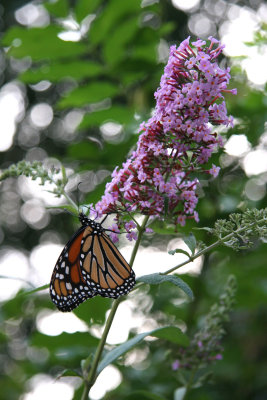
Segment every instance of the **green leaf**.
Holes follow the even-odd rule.
[[[173,234],[177,234],[177,232],[175,232],[175,228],[174,225],[171,225],[164,222],[162,221],[156,220],[154,221],[153,221],[150,227],[152,228],[154,232],[161,234],[166,234],[168,235]]]
[[[42,291],[48,289],[50,285],[49,284],[45,284],[47,285],[44,285],[35,289],[27,291],[21,292],[23,293],[18,294],[18,296],[26,296],[31,295],[40,291]]]
[[[131,122],[133,120],[134,110],[125,107],[119,106],[114,106],[110,108],[105,110],[104,110],[93,112],[84,116],[79,126],[79,129],[86,129],[89,127],[94,126],[98,126],[108,120],[111,120],[124,124]]]
[[[68,0],[58,0],[54,2],[48,2],[44,3],[44,5],[48,12],[56,17],[63,18],[67,16],[68,14],[69,9],[68,4]]]
[[[79,217],[78,216],[77,210],[73,205],[67,204],[65,205],[51,206],[47,206],[46,208],[47,210],[52,209],[61,209],[65,211],[70,213],[71,215]]]
[[[184,243],[188,246],[192,253],[193,256],[195,253],[197,243],[196,240],[195,236],[191,233],[189,235],[183,238]]]
[[[145,60],[149,62],[155,63],[157,59],[157,42],[153,47],[150,42],[149,45],[142,45],[136,46],[133,50],[132,57],[136,59],[143,60]]]
[[[190,254],[186,251],[182,249],[174,249],[176,250],[171,250],[167,252],[171,255],[173,255],[177,253],[181,253],[187,255],[190,259]]]
[[[192,301],[194,298],[194,296],[192,291],[190,287],[180,278],[176,275],[167,275],[155,273],[153,274],[145,275],[138,278],[137,280],[138,282],[142,282],[148,284],[160,284],[165,282],[169,282],[177,286],[187,294]]]
[[[179,328],[175,327],[161,327],[163,328],[158,328],[151,331],[147,332],[137,335],[131,339],[124,343],[116,347],[112,350],[106,354],[98,366],[97,372],[100,373],[103,369],[116,360],[122,355],[130,350],[143,340],[147,336],[151,336],[160,338],[165,339],[177,344],[185,346],[189,345],[189,339]]]
[[[83,303],[77,308],[73,311],[76,316],[87,323],[91,327],[92,323],[97,324],[103,324],[105,321],[105,317],[106,313],[110,308],[111,303],[111,299],[105,298],[99,297],[101,296],[96,296],[88,301]]]
[[[57,35],[63,30],[59,27],[50,25],[49,26],[40,28],[33,28],[29,29],[16,26],[9,29],[2,39],[2,45],[10,47],[8,51],[8,55],[18,58],[27,57],[31,57],[33,61],[48,60],[56,60],[61,58],[72,59],[87,52],[87,45],[80,42],[63,41]]]
[[[169,207],[169,197],[165,195],[163,196],[164,200],[164,216],[166,217],[168,213]]]
[[[98,18],[93,21],[92,26],[90,31],[92,44],[96,45],[102,42],[105,42],[111,33],[118,28],[119,24],[124,22],[126,15],[132,15],[137,12],[140,12],[140,1],[111,0],[108,1],[106,7],[102,11]]]
[[[132,37],[134,36],[138,29],[138,22],[139,16],[135,16],[132,18],[128,18],[124,21],[120,23],[120,25],[116,28],[112,34],[108,35],[104,43],[103,51],[106,63],[113,65],[120,63],[123,58],[127,57],[127,49],[125,48]]]
[[[87,348],[87,349],[96,347],[99,341],[100,340],[91,335],[87,332],[82,332],[68,333],[64,332],[59,335],[55,336],[50,336],[37,332],[32,335],[31,344],[38,347],[45,347],[49,349],[53,353],[59,350],[65,349],[71,349],[75,351],[74,347]]]
[[[70,369],[65,369],[63,372],[58,375],[56,379],[58,379],[65,376],[72,376],[81,377],[82,379],[82,375],[78,372]]]
[[[183,388],[176,389],[174,393],[174,400],[183,400],[185,397],[187,391],[185,387],[181,387]]]
[[[206,231],[210,233],[213,233],[213,228],[205,227],[195,227],[192,229],[197,230],[202,230]]]
[[[102,82],[98,82],[90,83],[86,85],[78,87],[66,94],[64,98],[60,100],[57,104],[59,108],[78,107],[84,106],[84,105],[92,103],[96,103],[102,101],[107,98],[113,97],[117,94],[119,90],[117,86],[108,82]]]
[[[69,77],[79,81],[89,77],[95,77],[99,75],[103,71],[103,67],[99,64],[95,62],[82,60],[80,61],[66,60],[63,62],[56,62],[49,64],[45,64],[38,68],[29,69],[24,72],[20,75],[20,79],[24,82],[33,84],[38,82],[42,80],[48,80],[52,82],[57,82],[61,80]]]
[[[134,391],[129,394],[125,399],[126,400],[134,400],[138,399],[143,400],[168,400],[157,394],[143,390],[137,390],[139,391]]]
[[[205,373],[199,377],[192,387],[193,388],[198,388],[203,386],[203,385],[208,383],[213,378],[214,372],[212,371],[208,371],[210,372]]]
[[[93,13],[102,0],[76,0],[75,13],[77,21],[80,22],[88,15]]]
[[[83,166],[88,169],[105,166],[105,169],[109,168],[111,169],[125,161],[125,156],[136,142],[136,138],[134,135],[129,137],[127,141],[120,143],[120,149],[119,153],[117,144],[106,143],[103,149],[99,149],[96,143],[90,142],[82,142],[73,144],[69,146],[68,151],[69,156],[75,159],[83,160]]]

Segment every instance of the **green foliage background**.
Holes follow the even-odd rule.
[[[1,154],[1,170],[23,159],[31,161],[39,154],[44,163],[49,156],[75,171],[74,182],[84,181],[84,202],[95,202],[102,196],[108,173],[124,161],[137,140],[136,131],[140,122],[148,118],[154,103],[153,93],[158,86],[165,62],[159,62],[158,45],[178,43],[190,34],[187,24],[189,16],[165,1],[145,3],[141,6],[139,0],[89,0],[59,0],[55,2],[40,2],[49,15],[49,23],[42,27],[25,27],[15,21],[13,12],[25,2],[3,2],[4,19],[1,55],[2,85],[17,78],[23,90],[26,104],[25,116],[18,124],[13,146],[6,152]],[[161,286],[152,286],[135,292],[134,301],[147,317],[161,323],[185,321],[190,335],[201,323],[201,319],[220,293],[229,274],[235,274],[238,283],[237,300],[225,338],[223,360],[212,366],[215,381],[193,391],[189,398],[193,400],[253,399],[261,400],[267,397],[266,325],[267,321],[266,304],[267,297],[266,284],[266,245],[256,241],[252,250],[236,253],[224,247],[206,256],[201,274],[197,277],[187,276],[182,277],[194,291],[194,302],[181,302],[181,306],[173,306],[173,300],[183,296],[177,288],[167,283]],[[36,374],[44,373],[55,377],[65,369],[79,370],[81,361],[94,351],[99,339],[88,333],[64,333],[54,338],[43,334],[36,329],[36,318],[43,309],[55,310],[47,293],[26,295],[21,290],[14,298],[1,305],[0,358],[0,399],[17,399],[28,390],[27,381]],[[143,341],[139,348],[149,352],[148,360],[124,368],[122,361],[115,364],[124,377],[121,385],[105,397],[109,399],[136,399],[139,390],[138,399],[159,398],[172,399],[179,384],[171,365],[176,356],[174,347],[159,339],[149,343]],[[75,230],[73,218],[65,214],[53,214],[49,224],[41,229],[34,229],[21,220],[20,209],[23,201],[16,187],[16,179],[10,178],[2,183],[0,196],[1,230],[5,246],[23,250],[27,256],[38,243],[44,230],[56,231],[65,242]],[[227,167],[222,168],[220,178],[210,182],[199,202],[200,226],[213,226],[217,218],[226,218],[229,213],[249,207],[262,207],[266,205],[266,196],[254,203],[247,198],[244,189],[249,178],[245,175],[239,159],[233,158]],[[227,96],[228,109],[239,121],[227,135],[245,134],[253,147],[257,148],[263,135],[266,116],[265,88],[257,89],[251,87],[239,68],[235,67],[231,87],[238,87],[238,96]],[[109,299],[95,298],[83,304],[74,313],[90,326],[103,323],[106,311],[111,307]],[[32,107],[41,102],[53,106],[54,117],[49,126],[32,134],[23,142],[21,134],[29,129],[29,117]],[[57,35],[65,30],[62,21],[71,15],[77,31],[90,22],[90,27],[77,42],[61,40]],[[63,122],[69,111],[83,112],[83,118],[74,134],[66,135]],[[109,120],[123,125],[122,133],[113,140],[108,140],[100,133],[100,126]],[[174,235],[157,234],[152,238],[163,247]],[[203,231],[197,231],[196,238],[209,244],[215,239]],[[154,304],[149,311],[142,307],[143,295],[150,295]],[[52,84],[44,91],[37,91],[34,85],[41,81],[48,81]],[[7,191],[16,199],[16,207],[7,209]],[[190,232],[195,225],[191,224],[182,229],[178,235]],[[212,163],[220,163],[222,153],[214,156]],[[77,183],[69,191],[77,199]],[[201,3],[193,12],[200,12],[205,5]],[[81,389],[77,388],[74,399],[79,399]],[[217,18],[217,28],[223,21],[223,16]],[[94,171],[94,185],[90,184],[93,176],[86,171]],[[96,15],[92,21],[87,17],[92,14]],[[249,2],[238,2],[249,7]]]

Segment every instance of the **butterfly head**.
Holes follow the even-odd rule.
[[[85,226],[89,224],[89,219],[84,213],[80,212],[79,215],[79,219],[82,225]]]

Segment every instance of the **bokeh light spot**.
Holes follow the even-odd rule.
[[[180,9],[186,11],[188,11],[194,8],[199,4],[200,0],[172,0],[172,3],[175,8]]]
[[[31,389],[31,391],[21,397],[21,400],[38,400],[55,399],[59,399],[70,400],[73,398],[74,390],[71,386],[65,383],[56,380],[47,375],[42,374],[38,374],[33,377],[28,383]]]
[[[246,183],[245,187],[245,191],[246,195],[250,200],[254,201],[258,201],[262,199],[263,199],[266,193],[266,183],[258,179],[251,179]]]
[[[246,153],[250,150],[251,146],[246,136],[247,135],[242,134],[240,135],[232,135],[227,142],[224,147],[226,153],[232,156],[240,157]]]
[[[37,329],[42,333],[46,335],[52,336],[56,336],[61,334],[64,332],[70,333],[74,333],[78,331],[83,332],[89,331],[87,325],[72,313],[62,313],[58,311],[53,311],[46,309],[40,312],[37,317]]]
[[[32,109],[30,113],[31,123],[32,121],[33,125],[39,128],[44,128],[48,126],[51,123],[53,119],[53,110],[51,106],[46,103],[41,103],[36,105],[32,108]]]
[[[267,151],[263,149],[257,149],[259,150],[252,151],[246,155],[243,161],[243,167],[247,176],[258,175],[267,171]]]

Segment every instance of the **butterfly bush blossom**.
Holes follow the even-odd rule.
[[[142,123],[139,130],[140,134],[136,149],[120,169],[116,168],[112,174],[112,181],[107,184],[104,195],[94,208],[99,216],[111,212],[118,213],[117,220],[118,224],[113,225],[112,230],[116,232],[119,227],[127,230],[129,240],[136,239],[135,226],[133,222],[124,224],[119,218],[121,212],[135,212],[160,218],[164,217],[167,208],[169,217],[174,224],[185,225],[186,220],[192,218],[198,222],[198,215],[195,210],[198,200],[196,192],[198,181],[196,175],[203,173],[216,177],[221,169],[213,164],[211,168],[207,168],[206,164],[214,151],[223,144],[222,139],[214,130],[214,126],[218,125],[233,126],[233,118],[227,116],[223,93],[228,92],[236,94],[236,90],[226,90],[230,79],[229,68],[221,69],[216,61],[224,46],[214,38],[209,38],[209,44],[202,40],[190,43],[190,37],[182,42],[178,48],[173,44],[170,49],[169,59],[160,82],[160,86],[155,94],[156,106],[153,115],[146,123]],[[116,233],[112,238],[116,240]]]

